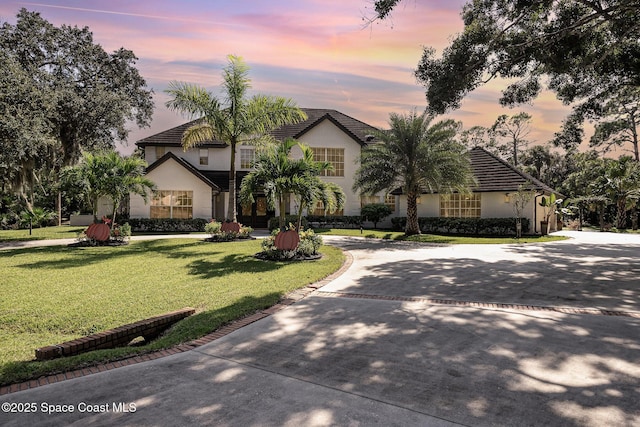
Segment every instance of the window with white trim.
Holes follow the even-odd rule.
[[[456,193],[452,194],[440,195],[440,216],[443,217],[471,218],[479,218],[481,215],[481,194],[479,193],[465,194]]]
[[[333,176],[338,177],[344,177],[344,148],[333,148],[311,147],[315,161],[329,162],[333,166],[333,170],[322,172],[321,176],[325,176],[329,177]]]
[[[150,218],[166,218],[189,219],[193,219],[193,191],[177,190],[158,190],[151,201],[150,214]]]

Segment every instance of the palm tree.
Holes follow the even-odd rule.
[[[106,180],[102,185],[105,195],[111,199],[113,203],[112,219],[111,228],[115,224],[116,218],[116,212],[122,201],[132,193],[142,196],[146,204],[148,198],[149,190],[155,190],[155,184],[145,176],[145,171],[147,164],[142,158],[134,156],[126,157],[121,157],[117,152],[110,152],[106,154],[105,159],[110,168],[110,172]]]
[[[306,114],[296,106],[292,100],[280,97],[257,95],[247,98],[247,92],[251,87],[248,72],[249,68],[240,57],[228,55],[228,64],[223,70],[224,99],[220,100],[203,88],[192,84],[180,82],[171,82],[167,93],[173,97],[166,103],[167,107],[201,120],[187,129],[181,138],[184,150],[207,141],[219,140],[228,144],[231,149],[229,173],[229,203],[227,213],[227,220],[237,221],[236,194],[236,171],[235,166],[236,148],[238,144],[257,144],[269,139],[269,132],[283,125],[296,123],[306,119]]]
[[[253,169],[242,181],[240,191],[240,198],[243,203],[253,203],[254,199],[253,195],[260,190],[264,192],[268,203],[272,208],[277,205],[279,209],[279,226],[284,227],[285,217],[286,201],[291,193],[298,201],[298,230],[300,226],[300,220],[303,210],[321,200],[329,210],[341,209],[344,205],[345,197],[341,188],[334,184],[323,182],[319,176],[324,170],[332,169],[331,163],[314,161],[312,150],[307,146],[293,139],[289,138],[277,144],[269,146],[258,152],[253,164]],[[301,149],[302,157],[298,159],[291,159],[291,150],[297,146]]]
[[[83,194],[88,205],[91,206],[95,221],[97,221],[98,200],[104,196],[108,197],[113,201],[112,226],[115,222],[117,209],[126,196],[132,193],[142,196],[146,201],[148,197],[148,190],[153,190],[155,186],[153,182],[144,176],[145,169],[147,165],[143,159],[134,156],[128,157],[121,157],[116,151],[98,154],[84,153],[80,163],[74,166],[65,168],[62,172],[62,179],[77,189]]]
[[[636,162],[631,156],[622,156],[617,160],[605,159],[606,165],[605,173],[603,178],[606,182],[603,186],[607,194],[616,204],[617,209],[616,222],[616,227],[620,229],[626,228],[627,211],[634,209],[640,196],[640,163]]]
[[[424,192],[467,192],[470,185],[474,183],[470,162],[464,146],[454,140],[460,125],[452,120],[439,121],[431,126],[432,117],[414,112],[408,115],[390,114],[390,129],[386,131],[375,131],[374,135],[382,142],[370,145],[362,151],[359,167],[355,175],[354,192],[359,190],[364,194],[375,194],[382,191],[390,191],[400,188],[407,196],[407,212],[406,235],[420,234],[417,212],[417,197]]]

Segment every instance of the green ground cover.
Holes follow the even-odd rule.
[[[399,232],[386,230],[375,230],[367,229],[360,231],[360,229],[318,229],[314,232],[323,235],[354,236],[360,237],[422,242],[427,243],[450,244],[499,244],[522,243],[538,243],[555,241],[568,239],[563,236],[525,236],[519,239],[508,237],[478,237],[462,236],[442,235],[424,234],[407,237],[403,232]]]
[[[33,240],[61,239],[76,238],[78,234],[87,228],[86,226],[81,226],[73,227],[66,225],[61,226],[37,228],[33,228],[31,235],[28,229],[12,230],[0,230],[0,242],[22,241]]]
[[[126,355],[167,347],[203,336],[230,321],[275,304],[285,293],[322,279],[339,268],[344,258],[340,250],[325,245],[320,251],[325,255],[321,260],[301,263],[267,262],[255,259],[253,255],[261,250],[260,240],[223,243],[210,243],[194,239],[168,239],[164,240],[135,241],[126,246],[114,247],[47,247],[0,251],[0,293],[0,385],[93,363],[119,359]],[[188,306],[196,308],[196,314],[182,321],[161,338],[149,344],[109,350],[101,350],[73,357],[43,362],[34,361],[34,349],[54,344],[183,308]]]

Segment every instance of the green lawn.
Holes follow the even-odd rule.
[[[31,236],[28,229],[14,230],[0,230],[0,242],[20,241],[31,240],[59,239],[76,238],[77,234],[88,228],[85,226],[80,226],[72,227],[64,224],[63,226],[55,227],[33,228]]]
[[[298,263],[277,263],[256,260],[253,255],[261,250],[260,240],[215,244],[193,239],[165,239],[167,240],[135,241],[123,247],[50,247],[0,251],[1,298],[0,303],[0,385],[100,361],[113,360],[129,354],[167,347],[205,335],[227,322],[275,304],[285,293],[322,279],[339,268],[345,258],[338,249],[325,246],[321,250],[325,257],[318,261]],[[162,338],[146,346],[97,351],[73,357],[44,362],[34,362],[34,350],[39,347],[55,344],[188,306],[196,308],[197,314],[181,322]]]
[[[361,232],[360,229],[319,229],[314,232],[323,235],[354,236],[369,238],[373,238],[430,243],[449,244],[498,244],[521,243],[533,243],[557,241],[567,239],[567,237],[561,236],[528,236],[518,239],[510,237],[475,237],[461,236],[441,235],[425,234],[407,237],[401,232],[382,230],[376,230],[366,229]]]

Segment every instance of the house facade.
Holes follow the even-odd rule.
[[[230,147],[225,143],[213,141],[184,151],[181,144],[182,133],[195,122],[190,122],[138,141],[136,145],[144,150],[145,159],[149,165],[146,175],[156,184],[157,190],[147,203],[138,195],[130,195],[130,214],[131,218],[199,218],[224,220],[229,200],[229,171]],[[398,190],[389,194],[363,196],[353,191],[354,175],[362,149],[372,141],[371,131],[374,127],[335,110],[323,109],[304,109],[308,119],[298,124],[284,126],[271,133],[278,141],[291,137],[311,147],[315,159],[330,162],[334,171],[329,171],[321,178],[339,185],[346,194],[346,207],[335,215],[360,215],[361,206],[370,203],[384,203],[392,208],[392,216],[406,216],[406,197]],[[549,194],[554,190],[480,148],[469,151],[473,168],[478,184],[471,195],[454,195],[423,194],[419,199],[418,216],[514,217],[509,194],[517,191],[519,185],[529,183],[540,195]],[[277,212],[270,209],[264,196],[258,195],[252,206],[238,206],[238,222],[262,229]],[[248,173],[255,154],[255,147],[238,145],[236,156],[236,185],[238,190],[243,177]],[[543,214],[536,198],[526,209],[524,215],[534,224],[539,221]],[[286,213],[298,211],[293,197],[286,206]],[[324,211],[321,205],[306,213],[323,216]],[[301,154],[294,151],[293,156]]]

